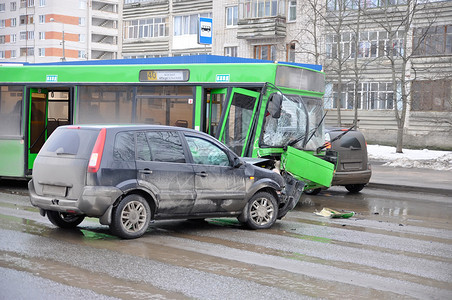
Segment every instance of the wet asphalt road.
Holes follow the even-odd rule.
[[[121,240],[109,234],[108,227],[99,225],[97,219],[86,219],[77,230],[67,231],[56,228],[30,205],[24,184],[2,181],[0,187],[0,299],[184,299],[188,298],[207,299],[256,299],[351,298],[355,299],[386,298],[452,299],[452,198],[446,196],[408,192],[398,192],[367,188],[357,195],[348,194],[345,189],[338,187],[314,196],[303,196],[303,201],[282,220],[269,230],[253,231],[242,228],[235,219],[210,219],[206,222],[180,221],[155,222],[141,239]],[[332,219],[316,216],[313,212],[324,207],[357,212],[354,218],[348,219]]]

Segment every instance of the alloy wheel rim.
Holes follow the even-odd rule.
[[[272,203],[268,199],[264,198],[260,198],[255,200],[252,204],[250,212],[250,216],[256,224],[261,225],[265,225],[271,222],[272,218],[273,218],[274,210]]]
[[[132,232],[137,232],[141,230],[144,226],[146,222],[146,218],[147,218],[145,206],[141,202],[135,201],[130,201],[123,209],[121,215],[121,221],[123,226],[127,231]]]

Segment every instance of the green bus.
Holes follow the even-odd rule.
[[[45,64],[4,64],[0,66],[0,177],[17,178],[31,177],[35,157],[46,140],[58,126],[70,124],[115,124],[146,123],[188,127],[211,134],[231,148],[238,155],[251,158],[263,165],[288,172],[311,188],[330,185],[334,170],[334,165],[322,159],[322,153],[316,153],[316,149],[323,144],[324,138],[322,122],[323,114],[324,75],[321,71],[321,66],[206,55],[194,56],[139,59],[49,63]]]

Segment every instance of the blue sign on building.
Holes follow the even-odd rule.
[[[207,18],[201,17],[200,19],[199,17],[198,43],[201,44],[212,44],[212,18]]]

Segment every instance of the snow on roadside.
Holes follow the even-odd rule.
[[[421,150],[403,149],[403,153],[396,153],[395,147],[375,145],[368,145],[368,154],[370,160],[375,160],[386,161],[385,166],[401,167],[408,168],[426,168],[440,170],[452,170],[452,151],[441,151],[425,149]]]

